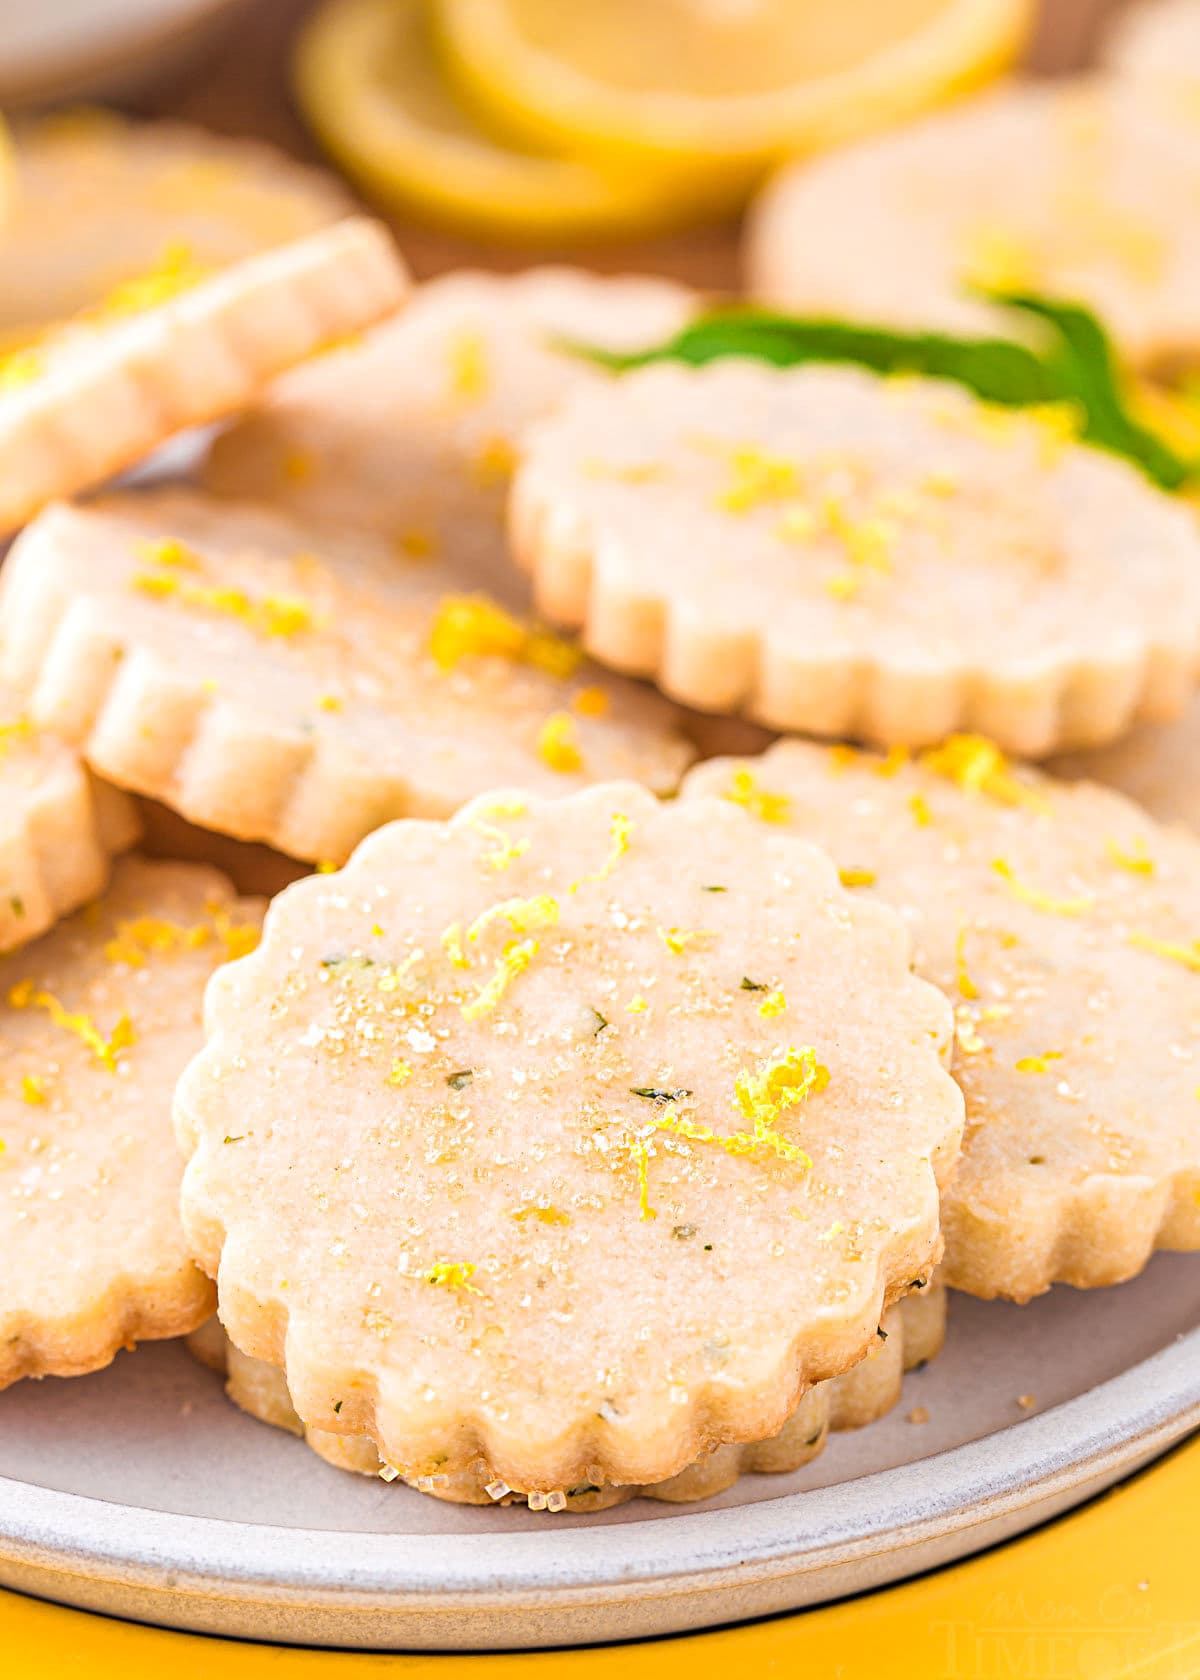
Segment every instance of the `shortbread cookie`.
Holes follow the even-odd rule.
[[[944,998],[909,973],[907,939],[898,917],[847,894],[825,856],[791,836],[771,834],[723,800],[661,805],[643,788],[617,782],[548,802],[500,792],[468,804],[449,824],[398,822],[370,837],[340,874],[298,882],[274,902],[260,952],[209,989],[209,1045],[180,1081],[175,1115],[185,1153],[184,1220],[196,1256],[218,1283],[222,1320],[245,1353],[283,1367],[296,1408],[312,1429],[371,1437],[390,1466],[410,1480],[468,1473],[532,1496],[578,1485],[664,1481],[716,1446],[777,1435],[809,1386],[846,1370],[867,1352],[885,1310],[929,1274],[938,1256],[937,1191],[957,1156],[962,1097],[942,1065],[951,1018]]]
[[[802,313],[966,332],[995,332],[998,318],[974,288],[1040,292],[1088,304],[1100,314],[1127,358],[1142,365],[1200,354],[1200,225],[1194,212],[1200,189],[1200,125],[1152,90],[1119,81],[1077,80],[1011,85],[828,157],[791,166],[768,187],[751,220],[747,259],[749,290],[771,305]]]
[[[810,1388],[780,1434],[764,1442],[724,1445],[666,1481],[645,1486],[593,1485],[587,1482],[544,1495],[546,1510],[589,1511],[606,1508],[640,1495],[667,1502],[686,1502],[709,1498],[731,1486],[744,1473],[792,1473],[820,1454],[829,1432],[857,1429],[885,1415],[898,1402],[903,1374],[935,1357],[944,1342],[947,1294],[935,1280],[925,1288],[906,1297],[887,1313],[879,1335],[863,1360],[845,1374]],[[316,1453],[337,1468],[393,1481],[397,1474],[381,1457],[370,1438],[308,1429],[294,1409],[283,1372],[277,1367],[239,1352],[214,1317],[187,1339],[197,1359],[226,1376],[226,1391],[233,1402],[256,1419],[304,1438]],[[510,1490],[489,1492],[478,1472],[466,1471],[455,1477],[432,1475],[415,1484],[420,1491],[459,1504],[515,1503],[529,1499]]]
[[[169,295],[134,296],[128,306],[64,324],[32,345],[8,352],[0,362],[0,532],[20,524],[49,499],[90,487],[132,463],[179,430],[216,419],[243,405],[270,379],[332,340],[370,325],[396,307],[404,291],[404,271],[385,228],[364,218],[353,218],[211,274],[185,272]]]
[[[139,825],[133,804],[124,794],[95,780],[83,766],[74,750],[34,726],[15,694],[0,685],[0,953],[38,938],[60,918],[100,892],[108,879],[112,857],[137,841]]]
[[[1180,823],[1200,833],[1200,700],[1194,700],[1178,720],[1167,724],[1142,726],[1121,740],[1095,751],[1071,754],[1054,761],[1049,768],[1065,778],[1093,780],[1113,788],[1139,803],[1161,823]]]
[[[436,562],[405,566],[379,537],[299,524],[266,510],[171,490],[46,511],[15,544],[0,583],[0,667],[27,696],[30,716],[75,743],[99,775],[169,805],[194,823],[314,861],[340,861],[374,826],[402,814],[446,817],[467,799],[500,782],[558,794],[611,776],[630,776],[664,792],[672,790],[691,754],[660,697],[618,681],[600,683],[574,647],[517,619],[480,595],[463,593],[454,573]]]
[[[1200,123],[1200,3],[1196,0],[1138,0],[1137,4],[1123,8],[1116,15],[1103,52],[1104,63],[1117,74],[1146,84],[1146,91],[1164,99],[1176,101],[1175,108],[1184,119]]]
[[[198,866],[119,861],[108,894],[37,942],[0,960],[0,1006],[4,1047],[0,1078],[0,1246],[5,1261],[0,1293],[0,1388],[24,1376],[83,1374],[107,1364],[122,1346],[193,1330],[212,1309],[211,1284],[191,1262],[178,1218],[178,1189],[182,1169],[169,1118],[173,1088],[181,1069],[202,1042],[202,996],[207,977],[230,955],[241,954],[257,940],[261,906],[236,899],[223,876]]]
[[[960,736],[913,761],[797,742],[780,743],[759,760],[704,764],[684,784],[687,798],[722,794],[775,829],[800,833],[829,850],[854,893],[900,909],[914,934],[917,972],[954,1000],[957,1024],[954,1070],[968,1102],[963,1161],[941,1204],[947,1249],[940,1275],[947,1284],[980,1295],[1026,1299],[1060,1281],[1082,1287],[1114,1284],[1139,1272],[1155,1248],[1200,1249],[1200,844],[1181,830],[1161,827],[1139,807],[1103,789],[1013,770],[989,742]]]
[[[695,306],[693,294],[663,279],[599,277],[568,269],[544,268],[509,277],[459,272],[420,287],[403,315],[378,327],[362,341],[291,373],[275,385],[261,403],[215,443],[206,480],[217,492],[278,502],[298,512],[381,530],[410,555],[438,554],[486,581],[505,571],[504,508],[508,485],[527,426],[553,409],[576,384],[606,377],[563,345],[569,339],[624,350],[673,334]]]
[[[554,622],[581,627],[588,650],[618,669],[652,677],[675,699],[715,712],[741,711],[768,727],[905,744],[933,742],[955,728],[981,728],[1025,755],[1114,738],[1137,718],[1175,715],[1192,689],[1200,653],[1200,536],[1187,510],[1153,488],[1130,465],[1067,440],[1047,417],[988,407],[958,388],[935,382],[883,380],[854,368],[785,369],[732,360],[699,368],[661,364],[578,394],[532,434],[510,507],[515,556],[532,573],[537,604]]]
[[[133,123],[108,110],[84,109],[58,113],[23,126],[16,134],[17,189],[0,233],[0,352],[11,350],[80,312],[122,308],[170,290],[183,268],[214,269],[303,236],[351,213],[353,201],[332,175],[299,164],[261,142],[222,137],[180,123]]]

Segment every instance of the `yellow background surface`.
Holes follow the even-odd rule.
[[[1200,1675],[1200,1436],[1169,1457],[1073,1515],[985,1555],[904,1585],[802,1614],[709,1634],[604,1649],[465,1657],[333,1653],[234,1643],[135,1627],[0,1592],[0,1677],[78,1676],[94,1680],[417,1680],[553,1680],[707,1680],[707,1676],[797,1677],[801,1680],[1192,1680]]]

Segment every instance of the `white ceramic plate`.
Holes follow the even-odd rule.
[[[1160,1256],[1133,1284],[1084,1294],[1060,1288],[1023,1309],[953,1297],[946,1352],[906,1381],[903,1401],[890,1417],[856,1434],[835,1437],[822,1457],[794,1476],[751,1476],[702,1506],[669,1507],[642,1500],[588,1518],[457,1507],[328,1468],[299,1442],[240,1415],[179,1345],[145,1346],[92,1378],[19,1384],[0,1396],[0,1582],[64,1602],[182,1628],[272,1639],[379,1648],[466,1649],[566,1644],[694,1629],[793,1608],[882,1584],[985,1547],[1068,1508],[1149,1460],[1200,1422],[1200,1257]],[[908,1421],[914,1407],[928,1409],[926,1424]],[[1018,1396],[1035,1395],[1036,1410],[1023,1412]]]

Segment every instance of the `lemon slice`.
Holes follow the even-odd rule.
[[[1009,63],[1026,40],[1034,9],[1031,0],[755,0],[610,0],[577,6],[557,0],[434,0],[434,19],[448,72],[470,106],[513,136],[613,166],[708,171],[708,192],[743,190],[768,163],[898,119],[986,79]]]
[[[656,228],[687,217],[687,197],[664,182],[616,178],[597,166],[534,146],[511,146],[488,135],[462,107],[443,78],[434,50],[425,0],[325,0],[301,34],[294,63],[294,90],[308,121],[327,150],[374,200],[392,209],[414,212],[473,234],[530,241],[630,234]]]

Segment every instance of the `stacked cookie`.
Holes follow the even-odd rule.
[[[92,1371],[137,1340],[186,1334],[251,1414],[300,1434],[327,1461],[448,1499],[587,1511],[633,1496],[700,1499],[749,1471],[788,1470],[895,1403],[903,1371],[941,1346],[945,1286],[1023,1301],[1057,1283],[1096,1288],[1135,1275],[1157,1247],[1200,1249],[1200,843],[1117,794],[1027,768],[1005,756],[1118,751],[1188,706],[1200,664],[1200,541],[1191,512],[1124,462],[1079,443],[1054,412],[997,407],[937,382],[740,359],[608,374],[602,356],[668,340],[699,306],[676,286],[555,270],[434,280],[405,301],[402,268],[382,230],[354,218],[251,253],[218,252],[41,324],[0,363],[0,507],[18,535],[0,573],[1,1228],[12,1264],[0,1304],[0,1379]],[[72,500],[188,426],[229,418],[192,480]],[[162,859],[129,856],[144,825]]]

